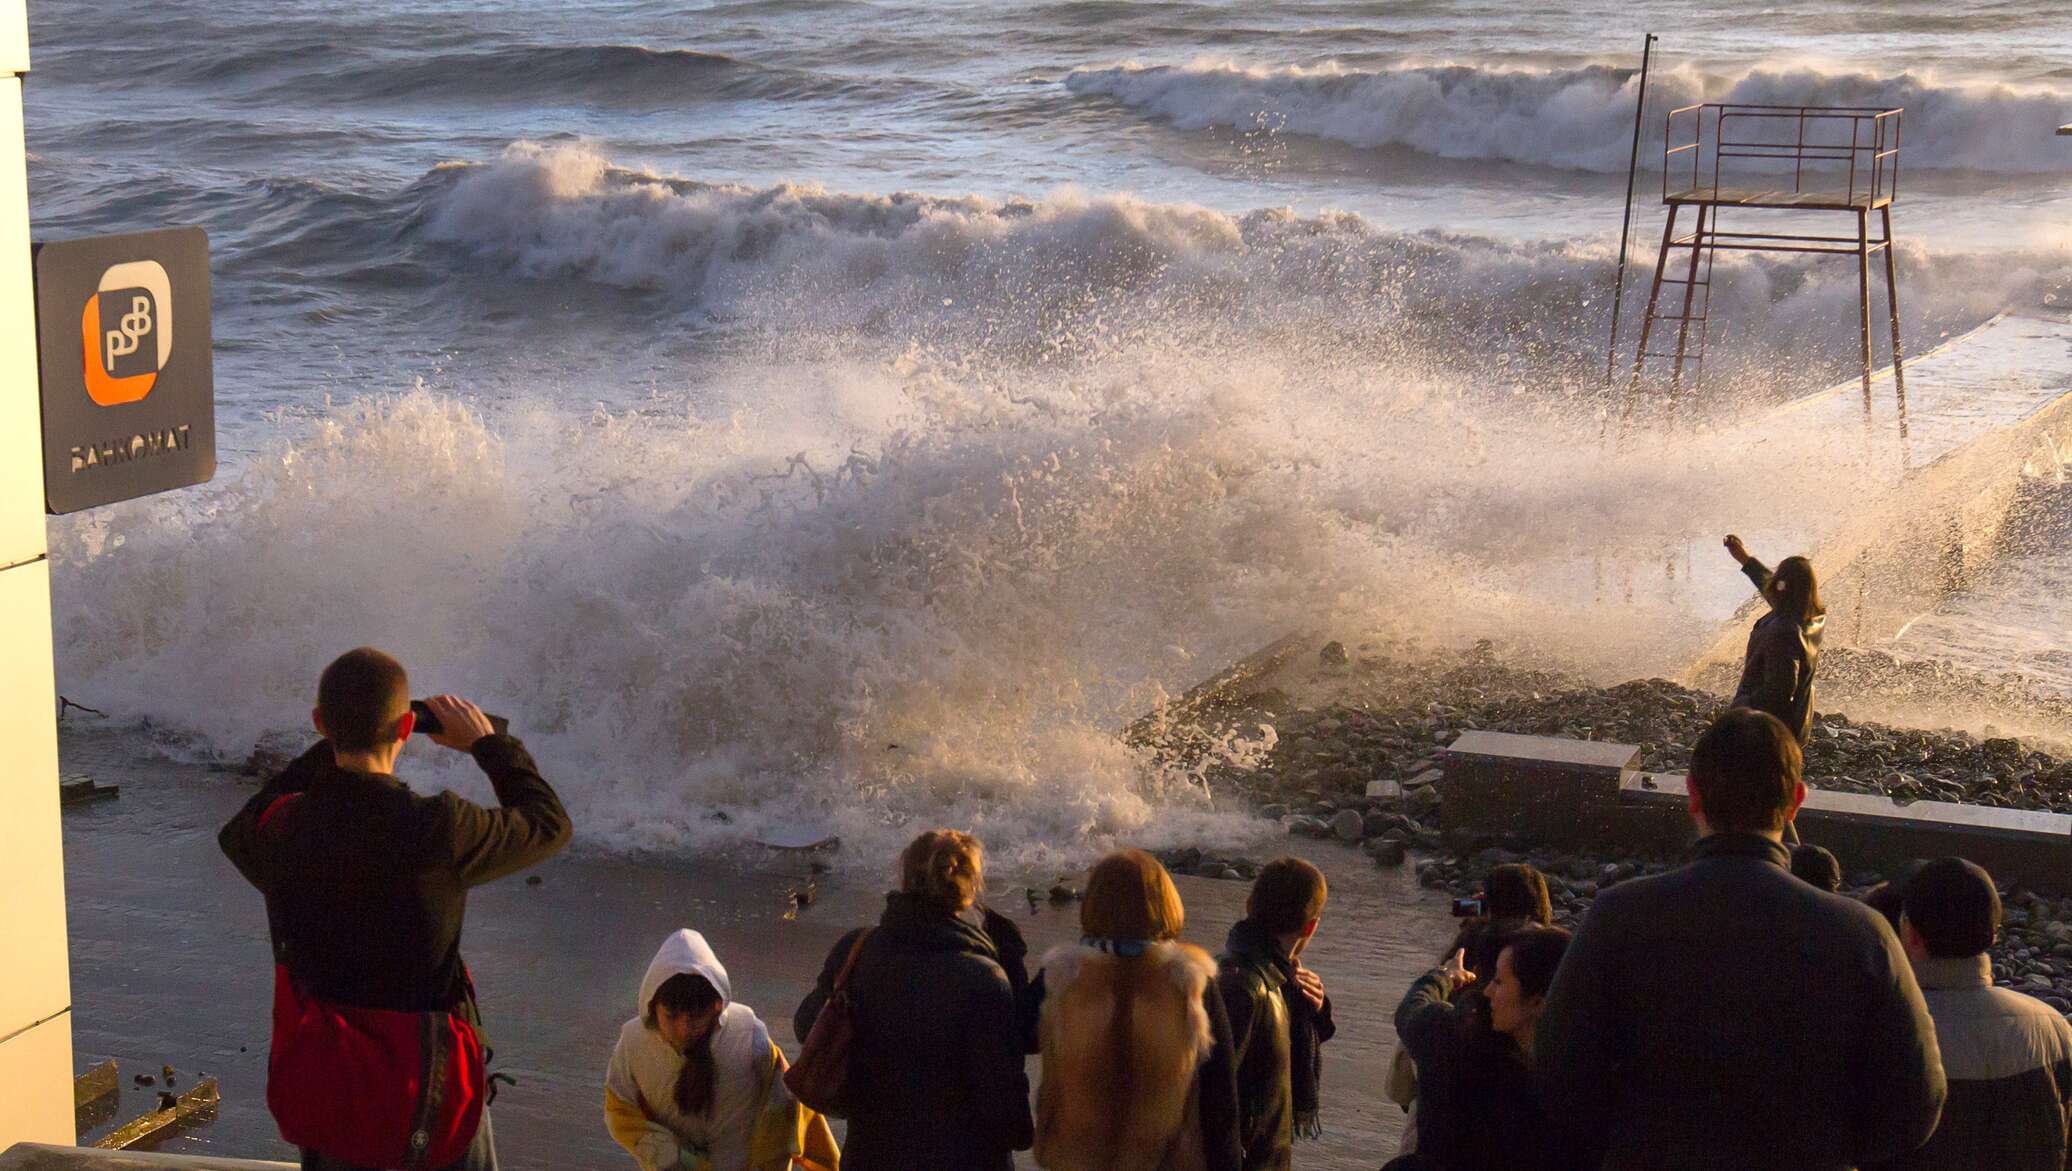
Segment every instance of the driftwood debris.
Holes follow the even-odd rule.
[[[123,1125],[94,1144],[96,1149],[123,1150],[153,1144],[166,1138],[181,1127],[208,1119],[221,1099],[216,1078],[207,1078],[178,1096],[169,1107],[164,1105]]]
[[[114,785],[101,785],[89,778],[71,777],[60,781],[60,796],[61,806],[72,806],[116,799],[119,795],[121,787]]]

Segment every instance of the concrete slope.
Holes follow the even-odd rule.
[[[1761,443],[1785,433],[1830,435],[1836,458],[1868,461],[1867,495],[1847,516],[1817,516],[1788,543],[1812,558],[1821,572],[1831,645],[1876,646],[1968,581],[1997,554],[2002,530],[2026,478],[2062,479],[2064,457],[2072,452],[2072,319],[2062,313],[2010,311],[1906,364],[1906,436],[1902,438],[1891,370],[1879,373],[1867,428],[1860,381],[1847,382],[1777,408],[1734,430],[1734,442]],[[1738,663],[1758,601],[1751,596],[1687,674],[1690,681],[1717,686],[1723,667]]]

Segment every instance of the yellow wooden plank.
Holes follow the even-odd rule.
[[[161,1140],[183,1125],[214,1109],[220,1101],[217,1079],[208,1078],[180,1095],[172,1108],[156,1110],[131,1121],[93,1145],[98,1149],[121,1150]]]

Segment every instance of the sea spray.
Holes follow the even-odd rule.
[[[183,732],[234,758],[265,734],[300,733],[314,671],[345,647],[374,642],[402,654],[420,690],[472,693],[511,716],[539,749],[593,841],[660,848],[737,841],[767,827],[811,822],[877,849],[924,820],[971,825],[1023,864],[1075,857],[1102,840],[1233,842],[1257,830],[1209,806],[1193,775],[1165,775],[1117,735],[1133,719],[1241,654],[1291,629],[1372,630],[1443,646],[1492,637],[1517,661],[1554,660],[1610,675],[1667,670],[1714,630],[1687,574],[1629,574],[1750,513],[1843,506],[1861,488],[1820,437],[1737,451],[1664,435],[1621,457],[1597,446],[1594,421],[1524,416],[1404,372],[1369,368],[1291,369],[1274,354],[1194,353],[1135,343],[1064,371],[979,369],[914,350],[887,361],[717,367],[691,397],[707,406],[575,417],[544,401],[485,409],[427,388],[340,404],[209,488],[127,504],[53,525],[62,687],[74,698]],[[1225,749],[1256,752],[1265,728]]]
[[[313,671],[342,648],[373,641],[406,656],[422,688],[476,694],[513,716],[539,748],[593,842],[689,849],[805,822],[842,833],[871,855],[922,821],[970,825],[1024,865],[1075,859],[1104,841],[1233,843],[1259,831],[1117,736],[1130,721],[1234,658],[1293,628],[1375,632],[1445,646],[1490,637],[1516,662],[1558,662],[1604,678],[1674,669],[1717,630],[1690,547],[1759,516],[1848,509],[1865,484],[1821,434],[1734,445],[1702,432],[1644,436],[1622,453],[1601,446],[1595,393],[1563,356],[1595,349],[1592,289],[1610,263],[1601,244],[1396,233],[1347,213],[1246,213],[1073,192],[1013,201],[700,183],[621,168],[589,148],[520,143],[490,163],[439,168],[368,226],[405,249],[395,267],[460,313],[470,278],[613,312],[620,332],[698,331],[709,346],[637,409],[571,410],[586,385],[472,386],[463,378],[285,415],[215,486],[56,522],[52,535],[66,693],[235,757],[266,734],[301,733]],[[1847,282],[1802,265],[1722,264],[1724,305],[1764,326],[1845,335]],[[2012,289],[2058,279],[2060,260],[1910,253],[1929,287],[1908,305],[1919,321],[1965,323]],[[1765,365],[1755,354],[1741,368],[1771,398],[1820,378],[1817,362]],[[284,195],[328,206],[326,248],[348,239],[354,205],[297,186]],[[1220,749],[1240,759],[1273,737],[1263,726]],[[428,774],[482,792],[464,768]]]

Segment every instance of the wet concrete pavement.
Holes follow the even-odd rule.
[[[737,996],[758,1010],[787,1051],[797,1053],[788,1020],[836,937],[876,915],[891,862],[841,860],[814,905],[787,923],[788,892],[807,870],[802,856],[769,853],[727,859],[633,858],[584,849],[579,826],[577,846],[537,870],[539,886],[516,877],[475,891],[470,902],[463,949],[475,974],[498,1069],[517,1078],[494,1106],[501,1161],[515,1170],[630,1167],[602,1128],[602,1072],[619,1024],[633,1013],[638,979],[661,937],[684,925],[705,932],[729,969]],[[81,1070],[110,1056],[121,1061],[124,1095],[117,1121],[148,1110],[162,1086],[137,1087],[132,1076],[173,1065],[181,1087],[203,1074],[219,1077],[224,1101],[214,1122],[164,1144],[162,1150],[257,1158],[290,1158],[264,1107],[271,987],[270,964],[262,902],[216,850],[215,832],[256,787],[247,777],[152,759],[144,743],[130,736],[67,734],[62,743],[63,771],[122,786],[119,800],[66,810],[64,823],[77,1064]],[[1320,863],[1333,883],[1323,926],[1307,957],[1333,994],[1340,1033],[1326,1049],[1323,1141],[1298,1147],[1297,1167],[1371,1171],[1395,1152],[1403,1116],[1381,1093],[1394,1039],[1389,1017],[1408,982],[1429,966],[1452,933],[1443,897],[1417,888],[1410,870],[1380,871],[1355,850],[1304,841],[1296,851]],[[994,904],[1021,923],[1034,955],[1076,937],[1076,908],[1027,904],[1025,882],[1047,886],[1051,876],[993,875]],[[1190,940],[1214,950],[1242,908],[1246,884],[1181,877]]]

